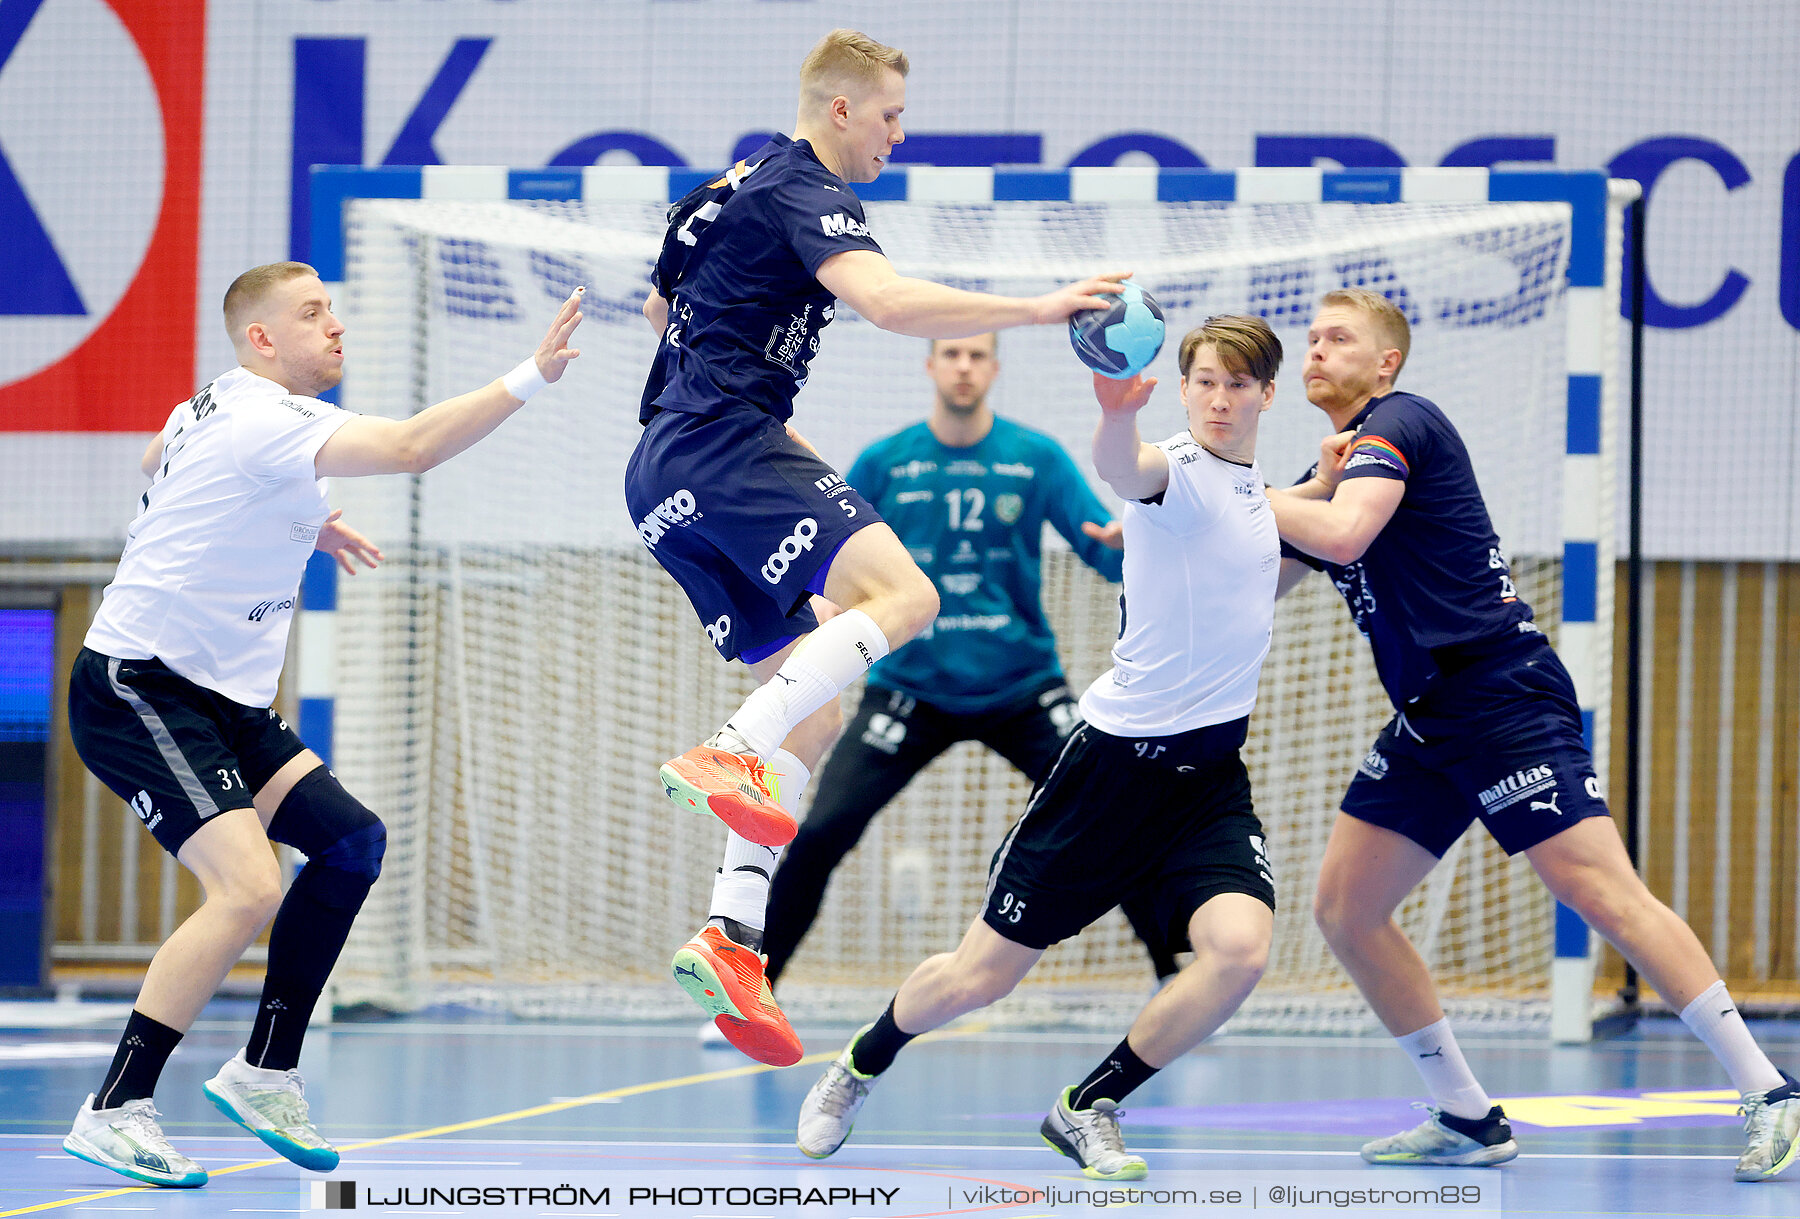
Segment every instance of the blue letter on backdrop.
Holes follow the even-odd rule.
[[[1749,170],[1732,151],[1713,141],[1695,137],[1665,136],[1642,141],[1620,152],[1607,166],[1613,176],[1638,180],[1643,192],[1641,205],[1647,208],[1659,177],[1670,166],[1683,160],[1695,160],[1712,167],[1729,192],[1750,182]],[[1729,268],[1718,289],[1705,301],[1687,306],[1669,302],[1659,295],[1647,270],[1645,277],[1645,324],[1662,328],[1675,329],[1696,327],[1720,317],[1735,305],[1751,282],[1735,268]],[[1630,228],[1625,232],[1625,262],[1629,266],[1633,255]],[[1621,311],[1628,311],[1627,284],[1622,288]]]

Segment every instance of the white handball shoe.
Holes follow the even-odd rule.
[[[323,1172],[337,1168],[340,1156],[311,1123],[300,1074],[297,1070],[276,1071],[249,1066],[242,1050],[203,1085],[203,1092],[219,1110],[285,1158],[306,1169]]]
[[[1427,1110],[1428,1120],[1409,1130],[1365,1144],[1360,1152],[1364,1161],[1375,1164],[1462,1166],[1490,1166],[1510,1161],[1518,1156],[1518,1147],[1502,1109],[1497,1104],[1481,1119],[1463,1119],[1421,1102],[1415,1102],[1414,1107]]]
[[[64,1150],[73,1156],[146,1184],[177,1188],[193,1188],[207,1184],[208,1172],[173,1148],[157,1123],[158,1113],[150,1098],[128,1101],[112,1109],[93,1110],[91,1093],[82,1105],[71,1130],[62,1143]]]

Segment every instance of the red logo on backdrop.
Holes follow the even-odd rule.
[[[0,0],[0,81],[10,100],[0,119],[0,400],[0,431],[154,431],[194,388],[206,0]]]

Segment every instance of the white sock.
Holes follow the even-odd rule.
[[[709,917],[727,917],[759,931],[766,926],[766,909],[772,876],[785,848],[762,846],[729,831],[723,862],[713,888]],[[779,782],[777,797],[791,812],[796,811],[810,777],[810,770],[794,755],[780,748],[767,763]]]
[[[1781,1086],[1784,1081],[1778,1070],[1759,1048],[1721,979],[1704,991],[1682,1010],[1679,1017],[1725,1067],[1735,1087],[1743,1094],[1767,1091]]]
[[[1494,1103],[1469,1069],[1446,1018],[1396,1039],[1420,1074],[1437,1107],[1454,1116],[1471,1120],[1486,1117]]]
[[[874,663],[889,653],[888,641],[879,627],[863,611],[852,609],[837,615],[811,633],[768,681],[753,692],[720,732],[723,748],[733,749],[732,736],[762,758],[770,759],[795,726],[868,671]]]

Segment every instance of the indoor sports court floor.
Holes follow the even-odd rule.
[[[266,1215],[304,1213],[343,1199],[321,1183],[354,1181],[358,1210],[375,1214],[754,1217],[801,1214],[843,1219],[931,1215],[1228,1214],[1275,1210],[1343,1215],[1800,1216],[1800,1168],[1770,1183],[1735,1184],[1730,1177],[1741,1143],[1735,1096],[1706,1052],[1673,1020],[1647,1021],[1623,1039],[1556,1049],[1535,1038],[1464,1036],[1465,1048],[1490,1089],[1505,1102],[1526,1153],[1504,1169],[1453,1171],[1368,1168],[1355,1157],[1361,1140],[1414,1124],[1417,1077],[1387,1041],[1324,1037],[1226,1036],[1165,1071],[1126,1102],[1126,1141],[1152,1165],[1140,1188],[1165,1192],[1131,1201],[1075,1193],[1096,1188],[1039,1141],[1035,1128],[1058,1088],[1079,1078],[1115,1039],[1094,1034],[989,1032],[969,1021],[911,1047],[869,1100],[852,1139],[833,1159],[816,1165],[793,1149],[794,1116],[801,1097],[850,1030],[801,1027],[812,1055],[800,1067],[776,1072],[695,1040],[695,1027],[498,1023],[453,1013],[315,1029],[302,1061],[316,1118],[345,1154],[329,1178],[278,1161],[212,1110],[199,1087],[239,1045],[250,1016],[243,1002],[213,1005],[173,1057],[157,1097],[167,1133],[215,1176],[202,1191],[143,1190],[59,1150],[75,1107],[104,1071],[124,1008],[85,1006],[94,1020],[70,1020],[71,1005],[0,1005],[0,1215]],[[1800,1063],[1800,1024],[1760,1021],[1754,1029],[1779,1064]],[[1391,1190],[1385,1205],[1366,1205],[1346,1190]],[[1451,1185],[1459,1192],[1430,1201],[1415,1192]]]

